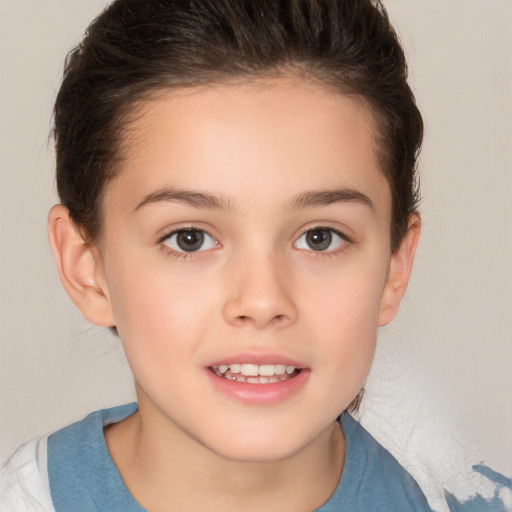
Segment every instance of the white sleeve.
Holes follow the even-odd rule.
[[[50,494],[47,467],[47,437],[41,437],[33,440],[20,447],[10,458],[0,461],[0,512],[55,512]]]

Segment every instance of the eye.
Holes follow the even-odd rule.
[[[339,248],[348,242],[347,238],[336,230],[329,228],[320,227],[306,231],[298,238],[294,245],[295,248],[300,249],[311,250],[316,252],[333,251]]]
[[[182,229],[173,232],[162,240],[162,243],[174,251],[179,252],[192,253],[211,249],[218,246],[218,242],[205,231],[197,229]]]

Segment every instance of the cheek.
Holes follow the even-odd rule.
[[[363,386],[370,370],[375,351],[377,335],[377,325],[375,320],[377,307],[375,299],[368,301],[368,297],[363,295],[351,294],[342,298],[333,294],[333,302],[324,305],[322,320],[319,324],[323,326],[318,333],[318,339],[322,340],[321,350],[326,355],[317,366],[318,376],[326,377],[325,381],[318,379],[317,393],[321,396],[328,392],[329,400],[328,408],[337,415],[347,408]]]
[[[346,264],[341,264],[336,268],[329,269],[324,275],[312,274],[303,280],[302,287],[304,291],[303,302],[316,311],[319,316],[328,317],[329,321],[319,324],[323,326],[333,323],[342,329],[354,332],[374,331],[377,327],[379,308],[386,278],[387,260],[364,254],[361,258],[354,258]]]
[[[330,357],[325,362],[331,369],[335,375],[342,380],[344,385],[348,383],[353,383],[357,389],[366,377],[373,358],[377,337],[376,308],[373,303],[366,307],[362,307],[360,303],[338,301],[334,307],[324,309],[325,313],[319,338],[325,340],[323,350]]]
[[[150,352],[157,359],[170,350],[179,350],[180,345],[187,345],[190,349],[201,335],[201,324],[200,319],[210,312],[215,299],[211,290],[205,288],[204,284],[185,275],[165,269],[160,269],[155,265],[149,270],[140,270],[127,280],[121,268],[115,283],[119,286],[113,286],[112,304],[119,334],[128,356],[133,351]],[[151,351],[146,350],[151,346]]]
[[[125,280],[121,280],[122,286],[116,289],[116,293],[113,299],[118,331],[128,363],[138,384],[152,396],[163,396],[169,403],[174,403],[171,391],[176,389],[176,383],[187,381],[187,367],[183,362],[193,360],[194,351],[202,337],[198,323],[200,311],[206,307],[198,293],[195,301],[191,300],[190,295],[197,295],[183,292],[183,287],[187,285],[178,278],[172,279],[161,273],[158,278],[148,272],[134,277],[127,285]]]
[[[374,353],[377,334],[379,307],[386,274],[385,261],[368,258],[343,267],[325,277],[321,285],[316,281],[312,280],[304,286],[306,300],[304,302],[309,310],[308,317],[313,320],[310,326],[317,340],[323,340],[325,353],[331,355],[331,360],[326,362],[347,381],[362,381],[366,376]]]

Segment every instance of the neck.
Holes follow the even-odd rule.
[[[152,512],[165,512],[173,510],[190,510],[193,503],[193,509],[215,511],[243,508],[244,512],[260,511],[264,509],[268,512],[287,510],[310,511],[319,507],[328,500],[338,484],[343,467],[345,448],[343,435],[339,424],[333,423],[309,443],[291,456],[275,461],[249,461],[231,460],[213,452],[176,427],[162,426],[145,420],[144,411],[140,411],[122,422],[105,428],[105,438],[113,459],[132,495],[143,507]]]

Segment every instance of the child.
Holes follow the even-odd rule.
[[[420,229],[415,167],[422,136],[422,121],[407,83],[404,56],[381,5],[367,1],[209,1],[117,0],[94,22],[81,46],[70,57],[55,108],[58,189],[62,203],[50,211],[49,236],[63,285],[86,319],[118,333],[136,381],[138,403],[98,412],[48,437],[28,444],[9,461],[5,473],[14,482],[3,496],[5,510],[153,510],[322,510],[431,510],[421,489],[392,456],[344,411],[356,409],[374,352],[377,328],[390,322],[397,310],[409,278]]]

